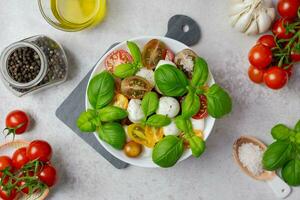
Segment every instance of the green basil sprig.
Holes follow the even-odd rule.
[[[144,96],[141,103],[142,110],[145,116],[145,117],[142,122],[143,123],[146,125],[156,127],[161,127],[169,125],[171,123],[171,119],[167,116],[158,114],[154,114],[157,109],[159,105],[159,100],[157,94],[154,92],[149,92],[144,95]]]
[[[141,53],[139,48],[134,42],[128,41],[127,40],[127,45],[130,52],[133,58],[133,62],[131,63],[119,64],[121,65],[116,66],[114,71],[114,75],[120,78],[124,78],[135,75],[138,70],[142,67],[142,58]]]
[[[107,106],[103,108],[99,110],[98,109],[98,113],[100,120],[100,121],[105,122],[109,122],[126,118],[128,115],[127,111],[121,108],[114,106]]]
[[[161,66],[155,71],[154,75],[155,81],[159,90],[165,95],[174,97],[186,95],[186,96],[182,105],[182,112],[184,117],[188,118],[192,116],[197,113],[200,108],[200,101],[198,95],[202,94],[206,96],[207,100],[208,108],[208,112],[212,117],[216,118],[220,118],[227,114],[231,112],[232,108],[232,102],[230,97],[228,93],[218,85],[214,84],[207,89],[206,88],[205,84],[207,81],[209,73],[208,67],[206,62],[203,58],[197,57],[194,62],[194,69],[190,83],[187,78],[183,72],[175,67],[171,65],[166,64]]]
[[[110,123],[106,123],[99,127],[98,131],[98,135],[100,138],[101,139],[109,144],[113,147],[117,149],[122,149],[126,141],[126,136],[125,132],[123,128],[119,123],[113,122],[108,122]]]
[[[271,135],[276,141],[269,145],[263,156],[262,162],[264,169],[269,170],[277,170],[281,168],[281,173],[284,181],[290,185],[295,186],[300,186],[300,119],[296,125],[295,125],[294,129],[292,129],[283,124],[279,124],[274,126],[271,131]]]
[[[98,124],[99,122],[98,116],[96,111],[91,109],[88,109],[86,112],[82,112],[77,120],[77,127],[83,132],[95,132]]]

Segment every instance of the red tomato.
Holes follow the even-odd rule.
[[[289,21],[281,18],[277,20],[276,20],[274,24],[273,23],[272,31],[275,36],[277,36],[277,38],[282,39],[288,39],[292,37],[293,37],[293,33],[287,33],[286,26],[287,24],[288,26]]]
[[[19,169],[23,167],[27,162],[28,164],[29,159],[26,155],[27,148],[26,147],[22,147],[22,148],[17,149],[14,153],[12,157],[12,163],[14,168]]]
[[[292,61],[293,62],[299,62],[300,60],[300,49],[296,48],[293,48],[291,52],[291,56],[290,54]]]
[[[6,129],[4,130],[8,130],[8,131],[7,135],[12,134],[20,134],[24,133],[27,129],[29,125],[29,120],[30,122],[28,115],[24,112],[20,110],[15,110],[11,112],[6,116]]]
[[[284,70],[287,72],[289,78],[292,76],[293,72],[293,65],[290,65],[292,66],[288,66],[290,67]]]
[[[199,96],[200,104],[200,110],[191,118],[198,119],[202,119],[207,117],[208,116],[207,107],[207,99],[205,95],[201,95]]]
[[[272,66],[274,67],[270,67],[266,72],[264,76],[264,81],[267,86],[272,89],[279,89],[286,85],[286,84],[288,80],[288,73],[283,69],[277,66]]]
[[[261,44],[270,48],[276,47],[276,45],[275,40],[273,35],[264,35],[260,37],[257,42],[259,44]]]
[[[6,156],[0,156],[0,171],[1,171],[9,167],[10,168],[12,168],[13,164],[12,166],[12,161],[10,157]],[[0,172],[0,177],[2,176],[2,172]]]
[[[22,180],[17,183],[18,187],[22,187],[22,190],[21,191],[26,194],[30,193],[29,192],[29,188],[25,186],[25,187],[23,186],[27,183],[26,182],[25,180]],[[34,176],[34,172],[30,171],[28,173],[30,177],[33,177]],[[22,175],[24,174],[20,175],[20,178],[25,176]]]
[[[115,50],[108,55],[105,60],[105,66],[107,70],[113,73],[115,67],[121,64],[127,63],[131,63],[133,60],[132,56],[126,51],[124,50]]]
[[[248,55],[249,62],[254,66],[258,68],[259,69],[263,69],[267,67],[267,66],[271,64],[272,58],[272,51],[267,47],[261,44],[256,44],[250,51]]]
[[[45,141],[41,140],[35,140],[30,143],[27,149],[27,150],[26,154],[30,161],[37,159],[43,162],[47,162],[51,159],[52,153],[52,149],[49,143]]]
[[[2,199],[3,200],[14,200],[17,195],[17,193],[16,189],[12,189],[10,192],[9,194],[9,192],[4,190],[2,185],[1,187],[0,185],[0,196]],[[8,181],[8,178],[5,178],[3,182],[4,185],[6,185]]]
[[[291,19],[293,19],[297,17],[298,8],[300,5],[300,1],[298,0],[279,0],[277,6],[278,13],[279,13],[282,18]]]
[[[172,61],[173,63],[175,56],[175,54],[169,49],[167,49],[165,54],[167,54],[163,56],[165,60]]]
[[[248,75],[251,81],[255,82],[253,83],[258,83],[258,84],[263,82],[263,78],[265,71],[264,69],[261,70],[251,65],[248,70]]]
[[[39,179],[49,187],[52,187],[56,182],[57,178],[56,169],[53,167],[49,165],[45,165],[42,169],[38,174]]]

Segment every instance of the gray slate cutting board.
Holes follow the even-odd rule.
[[[63,102],[56,111],[56,115],[59,119],[76,133],[80,137],[93,148],[102,156],[107,160],[115,167],[119,169],[126,168],[128,164],[116,158],[107,151],[98,141],[94,134],[88,134],[80,132],[76,125],[76,121],[81,112],[85,110],[85,93],[89,78],[95,66],[93,66],[86,76]],[[171,17],[168,23],[168,29],[166,35],[166,37],[172,38],[181,42],[189,46],[195,45],[200,39],[201,34],[200,29],[198,25],[194,20],[187,16],[181,15],[176,15]],[[108,51],[119,43],[115,43],[106,51]],[[103,57],[101,56],[99,60]]]

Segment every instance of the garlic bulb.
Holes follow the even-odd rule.
[[[272,22],[275,18],[275,9],[272,0],[231,0],[230,17],[230,22],[233,27],[237,30],[246,34],[253,35],[265,32],[270,28]]]

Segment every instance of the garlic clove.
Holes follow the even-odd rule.
[[[271,25],[272,21],[271,17],[265,12],[266,11],[261,10],[258,15],[257,20],[257,22],[259,33],[262,33],[267,31]]]
[[[239,19],[236,23],[234,28],[239,31],[242,32],[248,31],[247,30],[247,29],[249,26],[251,22],[253,17],[251,12],[247,12],[249,13],[243,13],[245,14],[241,15]]]
[[[240,4],[236,4],[230,7],[230,11],[229,14],[232,15],[240,15],[244,13],[245,12],[250,9],[249,5],[242,3],[238,3]]]
[[[276,15],[275,9],[273,8],[266,8],[266,11],[267,13],[270,17],[272,21],[275,19]]]
[[[259,33],[259,31],[256,19],[253,19],[253,20],[250,24],[245,33],[248,35],[254,35]]]
[[[261,2],[263,7],[268,8],[272,8],[273,6],[273,1],[271,0],[262,0]]]

